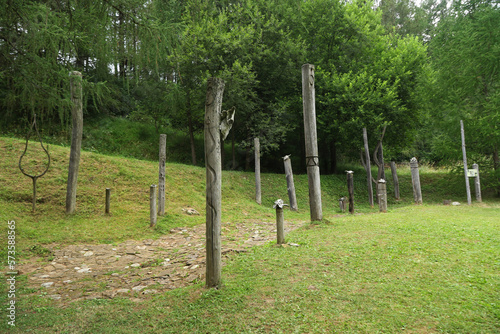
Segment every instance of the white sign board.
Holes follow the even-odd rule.
[[[470,177],[477,177],[478,175],[478,173],[476,169],[469,169],[471,170],[467,170],[467,176]]]

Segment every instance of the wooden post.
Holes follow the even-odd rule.
[[[206,172],[206,287],[218,287],[221,283],[221,182],[222,170],[221,163],[220,130],[221,108],[224,89],[224,81],[218,78],[208,78],[205,108],[205,117],[204,134],[205,150]]]
[[[306,160],[308,179],[309,191],[310,216],[312,221],[322,220],[322,208],[321,193],[320,178],[319,161],[317,143],[316,118],[315,101],[315,82],[314,65],[308,64],[302,65],[302,82],[303,104],[304,129],[305,139]]]
[[[400,199],[399,184],[397,173],[396,165],[394,161],[391,161],[390,166],[393,179],[394,187],[395,197],[398,201]]]
[[[379,179],[377,185],[377,194],[379,207],[379,211],[382,212],[387,212],[387,196],[386,181],[383,179]]]
[[[475,188],[475,193],[476,201],[481,202],[482,202],[482,197],[481,193],[480,182],[479,169],[478,164],[473,164],[473,168],[476,172],[475,181],[474,180]]]
[[[159,147],[159,171],[158,194],[158,214],[161,216],[165,214],[165,190],[166,172],[165,167],[166,169],[166,134],[160,134]]]
[[[345,211],[346,206],[345,201],[345,197],[341,197],[339,200],[339,208],[343,214]]]
[[[460,121],[461,130],[462,150],[463,156],[464,172],[465,176],[466,186],[467,199],[468,205],[471,205],[471,197],[469,179],[468,174],[467,159],[466,152],[465,137],[463,121],[461,119]]]
[[[295,190],[293,176],[292,167],[291,162],[290,155],[287,155],[283,157],[283,158],[287,184],[287,189],[290,205],[290,209],[294,211],[297,211],[298,209]]]
[[[255,177],[256,201],[260,206],[261,202],[261,185],[260,164],[260,142],[258,137],[254,138],[254,142],[255,164]]]
[[[347,175],[347,182],[349,198],[349,213],[353,214],[354,212],[354,192],[353,173],[355,172],[351,171],[346,171]]]
[[[418,163],[417,159],[414,156],[410,161],[411,172],[412,184],[413,186],[414,200],[416,204],[422,204],[422,196],[420,182],[419,174]]]
[[[105,214],[110,214],[110,198],[111,190],[110,188],[106,188],[105,193]]]
[[[158,185],[151,185],[150,188],[150,227],[154,227],[156,225],[157,219],[156,194],[157,186]]]
[[[373,191],[372,182],[371,166],[369,150],[367,134],[367,132],[366,128],[363,128],[364,152],[365,150],[365,168],[367,175],[367,182],[369,201],[370,206],[373,207],[374,205]]]
[[[70,81],[72,106],[71,110],[72,116],[72,137],[67,184],[66,205],[66,214],[73,214],[76,210],[77,183],[82,139],[83,123],[82,96],[82,73],[75,71],[70,72]]]

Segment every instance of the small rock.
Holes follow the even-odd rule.
[[[452,202],[452,205],[454,206],[458,206],[461,204],[458,202]]]
[[[67,280],[63,281],[63,283],[68,284],[72,282],[71,280]]]
[[[94,253],[92,251],[88,251],[84,253],[83,256],[85,257],[92,256]]]
[[[130,289],[119,289],[115,292],[118,294],[120,293],[122,294],[126,294],[130,292]]]
[[[137,286],[136,286],[131,289],[134,291],[140,291],[146,288],[148,286],[144,286],[141,285]]]
[[[52,299],[55,300],[59,300],[61,299],[61,295],[57,294],[52,294],[54,295],[47,295],[47,297]]]
[[[45,282],[47,283],[42,283],[41,286],[47,288],[51,287],[54,283],[55,282]]]
[[[288,243],[288,245],[295,247],[299,247],[299,244],[293,243]]]
[[[146,246],[136,246],[137,249],[142,250],[146,249],[148,247]]]
[[[38,277],[44,279],[45,278],[49,278],[49,275],[42,275]]]
[[[91,268],[83,268],[76,271],[79,273],[89,273],[91,272]]]
[[[140,264],[138,263],[134,263],[129,266],[135,268],[140,267]]]
[[[119,276],[119,274],[117,273],[112,273],[111,276]]]
[[[196,264],[197,265],[190,266],[192,267],[188,268],[192,270],[197,268],[200,266]]]
[[[159,291],[155,289],[148,289],[150,290],[145,290],[142,292],[144,295],[157,293]]]

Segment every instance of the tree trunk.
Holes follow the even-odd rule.
[[[187,108],[188,128],[190,140],[191,154],[192,160],[192,164],[195,165],[197,164],[196,153],[194,136],[194,132],[192,118],[190,95],[188,92],[187,97]]]
[[[495,147],[494,151],[493,152],[493,160],[495,173],[497,173],[500,168],[500,159],[498,147]],[[498,196],[500,197],[500,176],[498,180],[499,185],[497,187],[496,191]]]

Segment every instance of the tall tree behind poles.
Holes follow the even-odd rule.
[[[66,206],[66,214],[73,214],[76,209],[76,204],[77,182],[80,159],[80,155],[82,139],[83,123],[82,98],[82,73],[75,71],[70,73],[71,98],[72,104],[72,121],[73,125],[72,130],[72,137],[67,185]]]
[[[222,98],[224,90],[224,81],[218,78],[208,78],[207,85],[207,90],[205,106],[205,121],[204,130],[206,173],[206,287],[218,287],[221,282],[221,176],[222,172],[221,161],[221,136],[220,131]]]
[[[315,82],[314,65],[308,64],[302,65],[302,82],[303,104],[304,126],[307,170],[309,187],[309,199],[311,220],[314,221],[322,220],[322,210],[321,193],[320,178],[319,161],[317,143],[316,120],[315,97]]]
[[[363,152],[361,152],[361,160],[367,174],[367,185],[368,189],[369,201],[370,206],[374,207],[373,190],[372,183],[371,166],[369,148],[368,143],[367,132],[366,128],[363,128],[364,152],[365,150],[365,161],[363,158]]]
[[[468,174],[467,158],[466,151],[465,138],[464,125],[462,120],[460,120],[461,133],[462,149],[463,158],[464,170],[466,189],[467,199],[468,205],[471,205],[471,199],[470,186]]]

